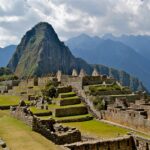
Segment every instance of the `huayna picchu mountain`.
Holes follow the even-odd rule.
[[[8,68],[10,68],[17,76],[22,77],[41,76],[46,75],[50,73],[56,73],[60,69],[63,73],[70,74],[74,68],[79,71],[80,69],[84,69],[88,74],[91,74],[95,66],[89,64],[82,59],[74,57],[68,47],[64,45],[64,43],[60,41],[52,26],[50,24],[43,22],[41,22],[34,27],[25,34],[20,43],[17,47],[15,52],[10,61],[9,60]],[[130,87],[135,90],[139,89],[144,88],[141,82],[136,78],[132,77],[128,74],[122,71],[120,71],[101,65],[97,65],[97,69],[101,71],[102,75],[104,72],[105,74],[110,75],[119,80],[124,85],[130,86]]]
[[[22,39],[20,44],[18,45],[15,53],[9,63],[8,66],[13,71],[20,77],[25,76],[35,76],[33,75],[41,76],[50,73],[56,73],[59,69],[63,71],[62,72],[66,73],[70,73],[74,67],[75,68],[77,69],[84,68],[88,73],[91,69],[91,67],[84,61],[80,59],[75,58],[71,53],[69,49],[65,46],[63,42],[60,41],[57,35],[51,25],[47,23],[39,23],[29,31],[28,31]]]

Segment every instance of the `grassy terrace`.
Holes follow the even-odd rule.
[[[81,131],[83,135],[91,137],[100,138],[108,139],[109,138],[114,138],[120,136],[122,136],[128,133],[129,132],[131,132],[131,130],[130,130],[116,126],[114,126],[109,124],[103,123],[105,122],[98,121],[94,119],[94,120],[87,121],[83,122],[64,123],[62,123],[66,126],[68,126],[75,127]],[[150,135],[148,135],[140,133],[135,133],[137,134],[144,137],[149,138],[150,138]]]
[[[30,107],[30,111],[35,115],[37,114],[41,114],[50,113],[50,110],[40,109],[39,109],[35,107]]]
[[[17,105],[19,103],[20,97],[16,96],[12,96],[0,95],[0,106],[10,106]]]
[[[56,109],[61,108],[68,108],[73,107],[86,106],[84,104],[80,104],[72,105],[63,106],[59,106],[54,104],[47,105],[49,106],[49,109],[53,109],[58,108]]]
[[[6,142],[8,146],[11,150],[61,150],[61,148],[57,146],[50,141],[45,138],[41,135],[35,132],[31,131],[31,128],[24,124],[24,123],[9,116],[9,112],[7,111],[1,111],[0,109],[0,137],[2,137]]]
[[[76,93],[74,92],[70,92],[66,93],[60,93],[59,96],[61,96],[63,98],[76,96]]]
[[[58,117],[48,116],[44,116],[38,117],[42,120],[45,120],[51,118],[55,119],[56,120],[61,120],[74,119],[83,118],[88,117],[92,117],[92,115],[88,114],[86,114],[84,115],[71,116],[63,117]]]
[[[70,100],[75,99],[79,99],[79,97],[78,96],[74,96],[72,97],[60,98],[56,98],[52,99],[57,101],[60,100]]]

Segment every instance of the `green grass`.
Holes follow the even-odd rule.
[[[55,119],[56,120],[62,120],[75,119],[88,117],[92,117],[92,115],[88,114],[84,115],[78,115],[74,116],[60,117],[47,116],[43,116],[39,117],[40,119],[45,120],[51,118]]]
[[[60,106],[53,104],[48,105],[49,109],[56,109],[57,107],[57,109],[61,108],[65,108],[76,107],[85,106],[85,105],[81,103],[81,104],[70,105],[64,106]]]
[[[18,105],[19,101],[20,101],[20,97],[16,96],[12,96],[0,95],[0,106],[9,106]]]
[[[36,114],[49,113],[50,113],[50,110],[40,109],[37,108],[33,106],[34,107],[30,107],[30,111],[34,114],[36,115]]]
[[[76,93],[74,92],[69,92],[67,93],[60,93],[59,96],[63,98],[70,97],[72,97],[76,95]]]
[[[79,122],[67,123],[63,123],[64,125],[78,128],[83,134],[90,137],[92,136],[92,137],[108,139],[109,138],[114,138],[120,136],[126,135],[129,131],[130,132],[132,131],[124,128],[123,128],[111,125],[108,124],[97,120],[89,120],[91,121]],[[145,137],[149,137],[150,139],[150,136],[144,135],[146,134],[137,133],[137,134],[142,136]]]
[[[70,100],[75,99],[79,99],[79,97],[78,96],[74,96],[72,97],[60,98],[54,98],[54,100],[59,100],[57,101],[64,100]]]
[[[2,137],[5,141],[10,149],[13,150],[60,150],[62,149],[58,146],[57,146],[50,141],[46,139],[46,138],[41,135],[37,133],[32,131],[30,127],[26,125],[22,122],[13,118],[9,115],[8,111],[1,111],[0,109],[0,137]]]

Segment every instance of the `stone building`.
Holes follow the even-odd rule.
[[[100,76],[100,75],[96,68],[95,67],[92,73],[92,76]]]

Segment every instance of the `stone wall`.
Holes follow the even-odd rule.
[[[137,150],[150,150],[150,139],[146,139],[142,137],[136,136],[134,136],[135,143],[136,147]]]
[[[79,97],[74,97],[73,99],[73,97],[70,99],[65,99],[57,100],[56,103],[57,105],[62,106],[73,105],[81,103],[81,101]]]
[[[72,87],[70,86],[61,86],[57,88],[58,95],[60,93],[64,93],[71,92],[72,91]]]
[[[13,117],[22,121],[26,124],[30,126],[31,128],[33,125],[33,116],[32,116],[29,114],[25,113],[24,109],[25,111],[25,108],[23,107],[11,107],[11,114]]]
[[[57,108],[55,109],[53,114],[54,114],[55,117],[64,117],[68,116],[83,115],[88,113],[88,112],[87,108],[84,106],[77,106],[79,107],[75,107],[63,108]]]
[[[67,144],[76,142],[81,141],[81,135],[80,131],[75,128],[65,127],[62,126],[54,123],[56,122],[52,119],[46,120],[41,120],[38,118],[34,116],[33,117],[29,111],[27,111],[26,107],[22,107],[18,106],[19,107],[11,107],[11,115],[17,119],[21,120],[22,121],[31,127],[33,131],[35,131],[41,134],[47,138],[48,139],[52,141],[56,144],[62,145],[63,144]]]
[[[140,110],[136,109],[138,110],[128,109],[123,109],[110,107],[105,111],[101,111],[102,117],[103,119],[118,123],[122,125],[123,125],[133,128],[137,130],[143,131],[149,133],[150,133],[150,120],[148,119],[147,112],[143,110]]]
[[[45,86],[49,81],[53,79],[53,77],[41,77],[39,78],[38,79],[38,86]]]
[[[68,148],[68,150],[136,150],[134,141],[133,137],[129,136],[126,137],[113,139],[112,140],[94,141],[96,140],[92,141],[85,142],[74,144],[66,145],[64,146]]]
[[[55,131],[53,132],[51,132],[49,127],[48,126],[52,123],[48,121],[50,120],[46,120],[40,121],[35,118],[34,118],[33,131],[37,131],[36,132],[40,133],[48,139],[52,141],[56,144],[60,145],[69,143],[73,143],[76,142],[81,141],[81,135],[80,131],[74,128],[72,128],[66,127],[66,128],[61,126],[59,127],[54,128]],[[58,132],[57,130],[58,128]]]

